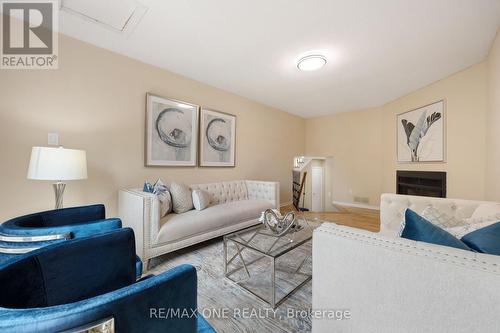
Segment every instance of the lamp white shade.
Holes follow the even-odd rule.
[[[29,166],[27,178],[35,180],[51,180],[55,181],[74,180],[87,179],[87,169],[86,152],[82,150],[67,149],[63,148],[41,147],[33,147]]]

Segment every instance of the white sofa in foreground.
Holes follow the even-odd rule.
[[[138,189],[121,190],[119,194],[119,214],[124,226],[134,228],[137,254],[141,257],[147,270],[149,259],[216,237],[257,224],[261,212],[269,208],[279,208],[279,182],[270,182],[242,180],[205,184],[190,185],[191,189],[200,189],[210,192],[210,206],[202,211],[193,210],[180,214],[172,213],[160,219],[159,214],[159,201],[156,196]]]
[[[325,223],[313,233],[313,310],[349,310],[351,319],[333,320],[312,318],[313,333],[370,332],[402,332],[409,333],[432,332],[440,333],[499,332],[498,315],[500,311],[500,257],[408,240],[396,237],[405,209],[410,208],[420,214],[429,204],[457,218],[469,218],[478,205],[485,202],[383,194],[381,200],[381,233],[377,233]]]

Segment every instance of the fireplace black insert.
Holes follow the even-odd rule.
[[[416,171],[408,171],[398,170],[396,177],[396,187],[397,185],[396,193],[399,194],[423,196],[446,198],[446,172]]]

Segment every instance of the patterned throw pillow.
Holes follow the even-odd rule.
[[[172,201],[170,192],[168,191],[168,187],[160,180],[162,179],[158,179],[156,183],[154,184],[153,189],[153,193],[157,195],[160,202],[160,216],[163,217],[172,212]]]
[[[446,231],[450,233],[459,239],[472,232],[489,226],[495,224],[499,222],[499,220],[491,220],[493,221],[489,221],[478,223],[468,224],[460,226],[453,227],[451,228],[447,228]]]
[[[471,250],[466,244],[438,226],[419,215],[410,209],[406,209],[405,213],[404,224],[401,234],[402,238],[434,244],[439,245],[447,246],[470,251]]]
[[[172,198],[173,207],[173,211],[178,214],[186,212],[194,208],[192,196],[190,188],[187,185],[179,183],[173,182],[170,187],[170,191]]]
[[[158,197],[160,204],[160,217],[163,217],[169,214],[172,210],[172,201],[170,192],[168,191],[168,187],[163,183],[161,179],[158,179],[154,185],[147,182],[144,183],[143,191],[154,194]]]
[[[472,249],[480,253],[483,253],[495,255],[500,255],[500,222],[496,222],[488,226],[475,231],[471,232],[464,236],[461,240],[463,242]]]
[[[471,217],[466,220],[468,224],[474,224],[500,220],[500,205],[492,203],[484,203],[486,204],[481,204],[476,208]]]
[[[429,205],[420,215],[435,225],[441,228],[446,229],[466,224],[464,220],[459,220],[442,212],[438,209]]]
[[[470,251],[495,255],[500,255],[500,222],[496,221],[491,221],[483,223],[457,227],[444,230],[430,222],[410,209],[406,209],[401,237],[417,241],[421,241],[433,244],[448,246]],[[454,229],[457,230],[463,230],[459,233],[449,232]]]
[[[208,192],[203,190],[193,190],[192,193],[193,204],[196,210],[202,210],[208,207],[210,203],[210,196]]]

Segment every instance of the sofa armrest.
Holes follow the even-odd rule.
[[[351,315],[351,319],[335,320],[313,318],[313,332],[472,332],[498,332],[498,314],[500,310],[500,257],[461,250],[398,238],[392,238],[362,230],[326,223],[314,231],[313,240],[313,309],[348,309]]]
[[[156,195],[136,189],[130,189],[126,190],[120,190],[119,195],[119,216],[122,220],[123,226],[132,228],[134,230],[136,243],[136,251],[141,260],[146,261],[146,249],[150,248],[150,244],[154,243],[158,234],[160,226],[160,220],[159,201]]]
[[[279,182],[257,181],[253,181],[247,180],[246,183],[248,194],[248,199],[259,200],[267,200],[271,202],[275,208],[279,209],[280,203]]]

